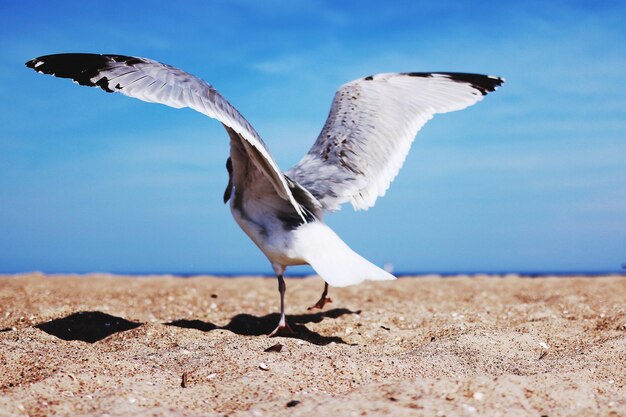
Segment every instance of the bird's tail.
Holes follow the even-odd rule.
[[[295,240],[295,248],[307,263],[331,286],[342,287],[359,283],[365,280],[392,280],[396,277],[373,264],[352,250],[346,243],[341,240],[337,234],[324,223],[315,221],[304,225],[297,229]]]

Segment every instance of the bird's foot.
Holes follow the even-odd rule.
[[[272,337],[279,335],[279,333],[284,333],[293,334],[295,333],[291,328],[286,321],[287,320],[281,320],[276,328],[267,336]]]
[[[322,296],[317,302],[317,303],[307,308],[307,310],[311,310],[316,308],[321,309],[325,306],[326,303],[332,303],[332,299],[329,297]]]

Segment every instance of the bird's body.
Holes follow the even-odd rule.
[[[231,154],[233,183],[229,198],[232,215],[240,227],[269,259],[277,275],[281,275],[287,266],[310,264],[321,276],[323,270],[324,280],[330,284],[339,287],[357,283],[367,279],[377,280],[386,279],[395,279],[392,275],[370,263],[352,251],[322,220],[323,211],[317,209],[298,193],[294,193],[294,197],[306,212],[303,220],[289,203],[275,194],[270,183],[247,159],[238,149],[238,142],[231,140]],[[362,266],[365,261],[367,267]]]
[[[322,296],[314,307],[324,307],[328,284],[339,287],[358,283],[364,280],[390,280],[396,278],[358,255],[323,222],[324,214],[338,209],[342,203],[350,202],[355,209],[366,209],[374,205],[376,199],[384,194],[399,170],[419,129],[435,114],[462,109],[475,103],[502,84],[503,80],[497,77],[462,73],[391,73],[368,76],[343,85],[336,94],[326,124],[313,146],[300,162],[286,172],[281,172],[261,138],[243,116],[208,83],[179,69],[147,59],[118,55],[74,54],[60,54],[38,57],[25,64],[37,71],[63,78],[70,78],[81,85],[96,86],[108,92],[117,92],[149,102],[155,102],[178,108],[189,107],[218,120],[224,125],[230,139],[230,156],[227,161],[229,181],[223,197],[229,203],[235,221],[268,258],[278,278],[281,301],[281,318],[278,326],[272,334],[289,327],[285,319],[283,274],[288,266],[310,264],[326,283]]]

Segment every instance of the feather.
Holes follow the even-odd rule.
[[[389,73],[370,76],[344,84],[336,93],[326,122],[315,143],[299,163],[286,172],[288,176],[310,191],[320,202],[326,211],[337,210],[342,203],[351,202],[355,209],[366,209],[374,205],[377,198],[383,196],[402,166],[416,135],[421,128],[434,114],[460,110],[476,103],[503,83],[503,78],[476,74],[443,73]]]
[[[27,61],[26,66],[38,72],[62,78],[70,78],[82,85],[99,87],[107,92],[116,92],[148,102],[160,103],[175,108],[189,107],[221,122],[234,131],[254,149],[254,153],[251,157],[257,167],[271,183],[276,193],[282,198],[289,201],[298,215],[306,222],[306,214],[291,192],[286,179],[269,152],[265,144],[258,134],[240,113],[208,83],[188,73],[168,65],[148,59],[119,55],[106,55],[70,53],[43,56]]]

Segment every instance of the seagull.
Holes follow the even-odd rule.
[[[29,61],[24,65],[38,72],[72,80],[80,85],[98,87],[109,93],[116,92],[148,102],[160,103],[175,108],[191,108],[222,123],[230,139],[230,154],[225,163],[229,180],[222,200],[229,203],[234,220],[267,257],[277,277],[280,297],[280,320],[269,336],[292,331],[285,317],[285,284],[283,276],[288,266],[309,264],[325,282],[322,296],[311,308],[323,308],[328,301],[328,286],[341,287],[369,280],[377,281],[392,280],[396,277],[354,252],[323,220],[325,214],[339,209],[342,204],[350,202],[355,210],[365,210],[374,205],[377,198],[383,196],[400,169],[419,130],[435,114],[460,110],[472,105],[503,84],[504,78],[477,74],[446,72],[381,73],[364,77],[345,84],[336,91],[325,125],[310,150],[295,166],[284,172],[279,168],[261,137],[244,117],[212,85],[193,75],[169,65],[145,58],[111,54],[66,53],[42,56]]]

